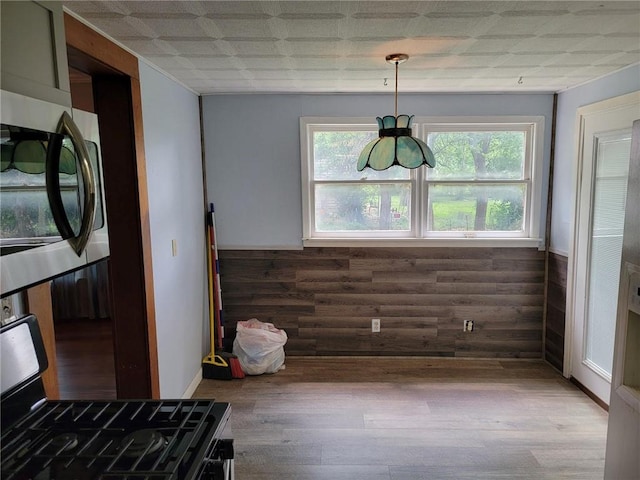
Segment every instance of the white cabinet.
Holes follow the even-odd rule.
[[[0,49],[0,84],[4,90],[66,106],[71,106],[70,85],[64,29],[64,13],[60,2],[8,1],[0,1],[1,36]]]

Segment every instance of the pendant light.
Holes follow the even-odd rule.
[[[409,56],[405,54],[392,54],[386,56],[386,61],[395,65],[395,116],[376,117],[379,130],[379,138],[372,141],[365,146],[358,159],[357,170],[361,171],[366,167],[376,170],[384,170],[394,165],[412,169],[424,165],[435,167],[435,159],[432,152],[425,142],[412,136],[411,123],[414,115],[398,115],[397,104],[398,82],[398,65],[408,60]]]

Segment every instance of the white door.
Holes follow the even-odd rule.
[[[607,404],[609,403],[617,305],[631,139],[631,124],[640,117],[640,93],[619,97],[578,109],[579,124],[577,196],[573,246],[570,258],[568,294],[568,319],[571,323],[569,374]]]

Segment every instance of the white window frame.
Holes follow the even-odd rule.
[[[377,131],[377,125],[372,117],[300,117],[303,242],[303,246],[382,246],[479,246],[502,247],[534,247],[543,248],[542,234],[540,230],[543,172],[544,116],[477,116],[473,117],[414,117],[412,134],[426,141],[428,133],[442,131],[494,130],[501,128],[526,132],[524,179],[513,183],[528,183],[522,232],[435,232],[426,230],[425,212],[429,185],[447,183],[467,184],[474,182],[427,180],[424,167],[410,170],[411,198],[411,231],[382,231],[350,232],[342,234],[315,231],[315,208],[314,183],[340,183],[336,182],[315,182],[312,177],[313,171],[313,133],[317,131]]]

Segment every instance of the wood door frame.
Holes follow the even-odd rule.
[[[48,363],[48,367],[41,375],[47,399],[54,400],[60,399],[57,364],[53,313],[52,309],[51,282],[47,281],[26,289],[25,302],[26,312],[32,313],[36,316],[41,333],[44,345]]]
[[[65,12],[64,19],[69,65],[94,77],[94,92],[101,133],[106,202],[111,256],[109,262],[117,394],[118,398],[160,398],[156,328],[147,182],[142,115],[142,105],[137,57],[115,44],[72,16]]]

